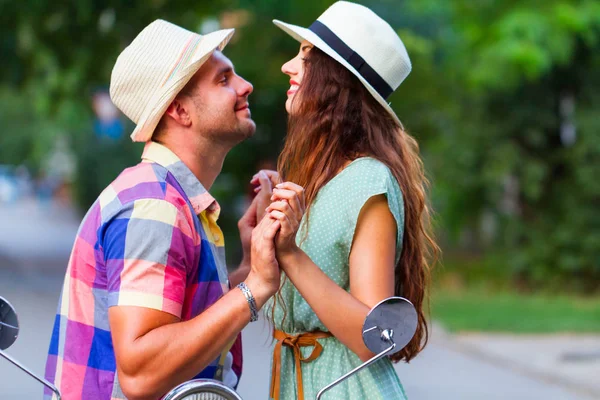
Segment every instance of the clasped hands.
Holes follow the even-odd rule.
[[[298,185],[291,182],[282,182],[277,172],[268,170],[261,170],[252,178],[251,183],[256,186],[255,191],[256,195],[247,211],[238,223],[243,252],[243,258],[239,271],[244,275],[248,273],[246,281],[250,280],[263,289],[266,294],[272,295],[280,288],[281,269],[285,271],[285,264],[284,260],[302,252],[296,244],[296,235],[305,211],[305,202],[304,189]]]
[[[300,226],[305,210],[305,201],[304,188],[292,182],[282,182],[277,171],[261,170],[252,178],[251,183],[256,186],[254,190],[256,194],[254,201],[256,205],[257,234],[278,222],[279,228],[274,240],[276,255],[278,260],[299,250],[296,244],[296,235]]]

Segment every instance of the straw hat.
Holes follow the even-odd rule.
[[[399,119],[386,100],[398,87],[411,71],[411,62],[403,43],[391,26],[368,8],[357,4],[339,0],[326,10],[308,29],[276,20],[272,22],[295,39],[301,42],[307,40],[351,71],[363,84],[375,98],[393,117],[400,124]]]
[[[145,142],[150,140],[155,129],[167,108],[178,94],[215,50],[222,50],[233,36],[234,29],[219,30],[205,35],[195,33],[163,20],[156,20],[142,30],[129,46],[119,55],[112,71],[110,86],[110,95],[114,104],[137,125],[130,137],[137,142]]]

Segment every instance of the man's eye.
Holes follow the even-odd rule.
[[[226,77],[225,77],[221,79],[220,83],[225,84],[228,82],[228,78]]]

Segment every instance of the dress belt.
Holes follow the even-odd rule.
[[[316,340],[334,336],[331,333],[319,331],[302,333],[293,336],[279,330],[274,330],[273,336],[277,342],[274,349],[271,379],[270,398],[276,400],[280,400],[281,347],[284,345],[292,348],[294,356],[297,382],[298,400],[304,400],[301,364],[301,362],[310,362],[319,357],[323,349],[322,345]],[[303,359],[300,347],[313,347],[313,350],[309,357]]]

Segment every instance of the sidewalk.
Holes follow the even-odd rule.
[[[480,339],[477,348],[473,342],[466,342],[466,336],[470,337],[475,335],[453,335],[446,333],[442,327],[434,323],[431,332],[430,342],[422,353],[408,364],[398,363],[395,368],[407,394],[409,400],[509,400],[592,400],[600,397],[579,388],[571,382],[567,383],[563,377],[553,378],[541,374],[535,366],[524,367],[511,360],[506,360],[492,353],[492,341],[485,335],[476,335]],[[262,317],[259,322],[248,325],[244,330],[244,371],[238,390],[243,399],[266,399],[268,395],[270,366],[270,326]],[[531,346],[518,349],[524,359],[531,358],[546,349]],[[505,346],[505,351],[513,352],[517,350],[510,347],[520,342],[521,338],[511,336]]]
[[[20,269],[38,265],[45,269],[60,265],[64,269],[73,244],[80,221],[80,216],[72,209],[52,203],[48,204],[42,204],[33,199],[24,199],[14,204],[0,204],[0,258],[3,269],[11,267]]]
[[[430,399],[493,400],[502,398],[560,400],[600,399],[600,335],[523,335],[471,333],[451,335],[434,323],[432,341],[421,355],[409,364],[397,364],[397,369],[411,400]],[[31,320],[35,322],[40,314],[52,318],[67,259],[81,218],[72,210],[52,205],[44,207],[30,200],[14,205],[0,205],[0,290],[15,302],[23,316],[31,314]],[[240,393],[249,399],[266,398],[269,382],[269,326],[262,323],[248,325],[243,336],[248,337],[245,348],[247,372],[240,383]],[[23,355],[28,363],[41,368],[47,339],[44,337],[37,353],[41,360],[28,359],[27,343],[23,343]],[[32,338],[23,342],[35,343],[39,338],[39,327],[32,325],[23,331]],[[38,297],[30,297],[34,292]]]
[[[557,384],[571,390],[600,400],[600,334],[594,335],[565,334],[531,335],[495,334],[470,333],[456,335],[451,337],[452,346],[462,351],[508,369],[550,383]]]

